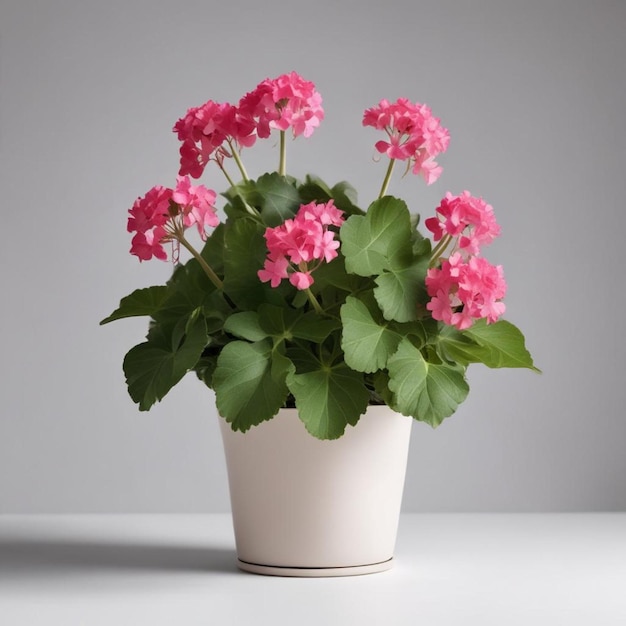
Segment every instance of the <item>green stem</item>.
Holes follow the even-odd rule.
[[[318,314],[322,315],[325,313],[324,312],[320,304],[314,295],[308,287],[305,291],[309,300],[311,303],[314,309]]]
[[[429,264],[430,268],[434,267],[439,259],[445,251],[452,239],[452,235],[446,234],[437,245],[432,252],[431,258]]]
[[[221,163],[217,161],[218,165],[232,188],[234,188],[241,199],[247,212],[258,221],[263,224],[259,212],[253,207],[247,203],[244,197],[241,192],[237,187],[236,184],[228,174],[226,170]]]
[[[279,175],[284,176],[286,175],[286,135],[285,131],[281,130],[280,133],[280,153],[279,166],[278,171]]]
[[[248,175],[241,159],[237,151],[232,142],[232,141],[228,140],[229,146],[233,157],[242,175],[243,181],[248,181],[249,179]]]
[[[223,290],[223,282],[212,269],[205,260],[186,239],[181,232],[177,236],[178,241],[189,251],[198,262],[207,276],[218,290]]]
[[[217,162],[219,167],[226,178],[230,186],[233,187],[236,185],[227,172],[222,163],[221,164],[219,160]]]
[[[395,163],[395,159],[391,158],[383,183],[378,197],[380,199],[385,195],[390,182]]]

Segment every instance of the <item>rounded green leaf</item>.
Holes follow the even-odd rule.
[[[388,361],[389,387],[393,394],[395,408],[402,413],[428,423],[434,427],[438,426],[445,418],[453,414],[459,405],[468,395],[469,387],[461,370],[445,364],[434,364],[426,361],[420,351],[407,339],[403,339],[394,355]]]
[[[232,425],[233,429],[245,432],[251,427],[272,418],[284,404],[288,393],[285,381],[290,371],[290,361],[280,354],[277,360],[278,365],[272,361],[272,345],[269,339],[255,343],[249,343],[242,341],[234,341],[224,347],[218,359],[217,366],[213,374],[212,382],[216,395],[216,402],[219,413]]]
[[[224,323],[223,330],[237,337],[253,342],[259,341],[266,338],[268,335],[260,326],[258,313],[253,311],[245,311],[230,315]]]
[[[386,367],[388,358],[395,352],[401,339],[400,335],[388,327],[385,321],[381,324],[377,323],[365,303],[350,295],[341,309],[341,317],[343,325],[342,344],[346,363],[355,370],[368,373],[372,373]]]
[[[289,380],[289,389],[295,398],[299,416],[309,433],[320,439],[335,439],[342,436],[348,424],[355,425],[367,408],[370,395],[364,384],[362,375],[348,368],[344,363],[330,368],[321,364],[317,369],[292,376]]]
[[[347,271],[362,276],[376,275],[393,266],[398,257],[411,255],[411,240],[412,232],[408,208],[403,201],[390,196],[386,196],[371,205],[365,216],[353,215],[341,227],[340,235]]]

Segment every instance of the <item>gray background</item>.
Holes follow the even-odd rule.
[[[364,205],[376,195],[385,167],[372,161],[377,134],[360,126],[362,111],[382,99],[402,96],[428,103],[452,133],[441,179],[429,188],[416,177],[395,178],[389,191],[406,199],[415,211],[429,214],[446,191],[470,190],[493,204],[504,235],[486,253],[491,262],[503,263],[509,286],[507,317],[522,328],[542,373],[472,369],[470,400],[437,430],[415,423],[405,495],[406,511],[559,511],[626,510],[625,346],[622,319],[625,306],[622,251],[625,220],[626,3],[615,1],[575,2],[345,2],[75,1],[0,1],[0,118],[2,214],[0,339],[1,343],[0,512],[216,512],[228,510],[226,477],[212,394],[190,375],[151,413],[139,413],[126,393],[121,367],[124,352],[144,338],[146,320],[126,320],[104,328],[97,325],[128,291],[166,280],[172,266],[158,261],[141,264],[127,253],[126,209],[153,184],[173,185],[178,165],[178,142],[169,129],[188,107],[210,99],[235,101],[262,79],[294,69],[315,83],[324,98],[327,119],[311,139],[289,144],[289,171],[296,176],[311,171],[334,182],[345,178],[357,186]],[[252,176],[274,167],[276,151],[271,141],[243,154]],[[221,178],[213,170],[204,183],[223,190]]]

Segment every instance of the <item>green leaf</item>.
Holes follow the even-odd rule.
[[[263,234],[264,230],[262,226],[251,220],[241,219],[230,224],[225,234],[224,291],[239,308],[246,310],[256,310],[261,302],[267,301],[264,296],[265,287],[258,277],[258,270],[263,267],[267,251]]]
[[[276,226],[283,223],[285,220],[294,216],[299,207],[301,202],[299,194],[295,187],[286,180],[284,176],[279,175],[277,172],[262,175],[256,182],[256,190],[258,195],[262,218],[268,226]]]
[[[218,359],[217,366],[213,374],[212,382],[216,395],[216,402],[219,413],[232,425],[233,430],[245,432],[251,427],[272,418],[285,403],[288,393],[286,379],[293,367],[290,360],[277,353],[273,360],[272,344],[268,339],[253,344],[242,341],[234,341],[224,347]]]
[[[331,190],[332,197],[336,199],[337,206],[347,201],[355,209],[358,202],[358,195],[356,189],[351,184],[346,181],[341,181],[333,186]]]
[[[195,259],[191,259],[186,263],[176,268],[167,284],[167,297],[162,301],[160,308],[153,313],[154,320],[168,324],[173,324],[182,318],[188,317],[195,310],[209,304],[214,297],[215,287]]]
[[[532,357],[526,348],[524,336],[518,328],[508,321],[503,320],[487,325],[484,320],[479,320],[470,328],[464,331],[464,335],[473,340],[485,350],[480,352],[479,361],[491,368],[528,368],[538,372],[540,371],[534,366]]]
[[[126,355],[123,365],[129,392],[133,400],[138,403],[140,410],[147,410],[156,402],[161,400],[173,386],[179,382],[186,372],[194,368],[207,342],[206,324],[203,315],[196,314],[188,320],[180,320],[186,324],[178,324],[168,333],[164,326],[158,325],[151,330],[148,341],[134,347]],[[181,329],[186,325],[186,333],[181,341]]]
[[[313,174],[307,174],[305,177],[305,183],[298,188],[300,189],[305,188],[308,186],[317,187],[323,194],[323,196],[326,200],[332,198],[332,193],[330,188],[328,184],[324,182],[321,178]],[[310,201],[319,201],[323,198],[319,197],[313,197]]]
[[[207,322],[207,331],[211,334],[221,333],[225,321],[232,313],[232,306],[225,300],[223,292],[216,290],[206,297],[202,306],[202,310]]]
[[[408,322],[418,319],[418,304],[426,301],[426,294],[424,282],[428,266],[428,258],[419,258],[414,261],[409,261],[408,265],[403,265],[398,260],[391,263],[389,268],[377,277],[375,281],[377,286],[374,292],[377,301],[386,319],[401,322]]]
[[[305,177],[305,182],[297,189],[300,196],[302,203],[307,204],[311,202],[326,202],[332,198],[332,192],[328,185],[318,177],[310,174]]]
[[[299,417],[303,422],[308,432],[319,439],[335,439],[343,435],[348,424],[355,425],[367,408],[370,395],[364,384],[362,375],[341,364],[330,367],[317,363],[308,372],[292,375],[288,381],[289,388],[295,399]]]
[[[259,323],[264,332],[278,340],[292,339],[292,329],[298,319],[302,316],[302,312],[293,308],[275,306],[270,304],[264,304],[259,307]]]
[[[345,259],[339,250],[339,255],[329,263],[324,263],[319,266],[314,275],[315,280],[312,289],[316,294],[329,286],[335,287],[343,291],[352,292],[358,291],[367,280],[371,281],[371,278],[366,279],[346,272]]]
[[[314,343],[322,343],[332,332],[341,328],[341,324],[338,319],[330,318],[322,318],[316,313],[311,310],[296,321],[291,330],[294,337],[310,341]]]
[[[220,223],[213,231],[207,239],[201,251],[201,255],[210,267],[219,275],[223,275],[224,267],[223,268],[224,252],[224,239],[225,227],[224,223]]]
[[[165,286],[154,286],[146,288],[138,289],[134,291],[129,295],[121,299],[119,307],[99,323],[101,325],[105,324],[118,319],[137,316],[153,316],[155,312],[159,309],[168,294],[168,288]]]
[[[199,380],[203,382],[208,388],[213,389],[212,379],[217,363],[217,354],[212,354],[207,356],[201,356],[194,368],[194,370]]]
[[[318,177],[310,174],[305,177],[305,182],[298,189],[303,205],[312,202],[327,202],[332,199],[336,207],[343,211],[347,216],[355,214],[363,215],[364,213],[357,205],[357,194],[355,189],[348,183],[344,181],[337,183],[331,188],[322,180]]]
[[[442,324],[441,331],[437,337],[436,346],[439,353],[445,360],[456,362],[465,365],[472,363],[483,362],[490,359],[490,350],[480,345],[464,333],[451,326]]]
[[[275,341],[291,340],[295,338],[308,340],[319,344],[334,331],[340,328],[339,320],[322,317],[312,311],[303,315],[301,310],[267,304],[259,306],[259,322],[260,326],[267,336],[273,337]]]
[[[393,330],[389,328],[387,323],[376,321],[365,303],[355,297],[349,296],[341,309],[341,317],[343,325],[342,347],[347,365],[358,371],[369,373],[385,368],[389,357],[395,352],[402,337]]]
[[[347,271],[362,276],[369,276],[380,274],[385,270],[398,266],[398,262],[403,258],[412,257],[411,244],[412,232],[408,208],[404,202],[388,195],[371,204],[365,216],[353,215],[341,226],[340,235]]]
[[[227,216],[234,220],[241,218],[250,217],[246,205],[247,204],[254,207],[258,206],[258,199],[256,191],[256,186],[255,182],[251,180],[241,181],[227,190],[222,195],[230,201],[225,205],[224,210]]]
[[[469,390],[461,369],[444,364],[435,364],[427,362],[421,353],[406,337],[399,345],[398,350],[388,361],[389,386],[394,398],[394,408],[404,414],[409,415],[434,427],[438,426],[445,418],[453,414],[460,403],[467,397]]]
[[[435,340],[438,332],[438,322],[430,318],[404,323],[391,323],[390,327],[403,337],[412,337],[411,342],[415,347],[420,348]]]
[[[347,181],[341,181],[332,187],[331,192],[335,205],[344,212],[346,216],[355,215],[364,215],[364,211],[357,206],[358,199],[356,190]]]
[[[269,335],[260,327],[259,318],[258,312],[248,311],[231,314],[226,320],[223,327],[224,331],[243,339],[253,342],[259,341],[266,338]]]
[[[393,395],[389,388],[389,376],[387,370],[381,370],[372,375],[372,380],[376,394],[381,398],[383,402],[395,410]]]

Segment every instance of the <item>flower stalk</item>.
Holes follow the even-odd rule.
[[[391,158],[387,169],[385,177],[382,184],[378,199],[382,198],[386,194],[392,175],[396,159]]]
[[[319,302],[315,296],[309,288],[304,290],[307,296],[309,301],[312,305],[316,313],[320,315],[324,315],[324,311]]]
[[[230,187],[235,187],[235,183],[229,175],[222,163],[222,162],[218,160],[216,161],[220,169],[229,183]]]
[[[443,254],[453,238],[450,234],[443,235],[443,237],[435,247],[432,252],[431,257],[429,264],[429,269],[435,266],[440,258]]]
[[[236,163],[241,173],[243,180],[247,182],[250,180],[245,167],[243,163],[237,150],[233,144],[233,143],[229,138],[228,142],[232,156]]]
[[[207,276],[218,290],[223,290],[223,282],[200,254],[187,240],[181,232],[175,237],[192,255],[197,261]]]
[[[286,134],[284,130],[280,130],[280,149],[279,164],[278,173],[282,176],[286,176]]]

